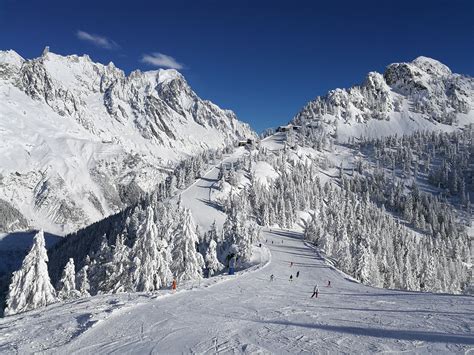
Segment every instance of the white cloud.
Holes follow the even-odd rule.
[[[120,48],[118,44],[112,40],[111,40],[106,37],[94,34],[91,34],[84,31],[78,30],[76,34],[78,39],[89,42],[99,47],[106,49],[115,49]]]
[[[166,68],[179,69],[183,69],[184,65],[176,61],[173,57],[163,54],[164,53],[155,52],[155,53],[143,55],[141,61],[148,64],[159,67]]]

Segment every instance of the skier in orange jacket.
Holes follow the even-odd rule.
[[[177,284],[175,279],[173,279],[172,284],[172,288],[173,292],[175,292],[177,287]]]

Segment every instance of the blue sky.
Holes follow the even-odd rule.
[[[0,0],[0,49],[15,49],[26,58],[38,57],[46,44],[53,52],[63,54],[89,54],[93,60],[105,63],[112,61],[127,72],[137,68],[145,70],[160,66],[174,66],[179,68],[198,95],[211,100],[220,106],[234,110],[241,119],[250,123],[257,131],[289,121],[307,101],[336,87],[347,87],[361,82],[369,71],[383,71],[385,66],[393,62],[409,61],[420,55],[430,56],[447,64],[453,71],[474,76],[474,0],[390,1],[277,1],[209,1],[98,1]]]

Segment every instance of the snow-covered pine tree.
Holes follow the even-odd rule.
[[[216,273],[221,271],[224,267],[219,261],[217,257],[217,252],[216,250],[217,244],[214,239],[211,239],[205,258],[206,266],[208,270],[209,274],[209,277],[213,276]]]
[[[111,264],[111,274],[108,280],[108,285],[107,289],[115,293],[126,292],[132,290],[130,254],[130,249],[125,243],[124,235],[122,234],[117,236],[115,245],[113,249],[113,252]]]
[[[108,243],[107,237],[104,233],[101,240],[101,243],[98,250],[92,253],[88,263],[85,265],[89,265],[87,270],[90,283],[90,292],[94,295],[99,293],[108,292],[110,291],[108,287],[108,281],[112,271],[111,261],[113,256],[111,248]]]
[[[7,306],[4,312],[5,315],[11,315],[45,306],[52,303],[56,302],[56,293],[54,288],[51,283],[47,266],[48,258],[45,243],[43,230],[41,230],[34,236],[34,243],[30,251],[24,259],[20,270],[14,271],[7,298]]]
[[[357,247],[356,266],[355,275],[361,282],[371,284],[371,270],[372,266],[371,264],[373,260],[370,248],[366,247],[362,241]]]
[[[174,247],[172,253],[172,271],[178,282],[203,278],[202,277],[202,269],[204,266],[204,261],[202,255],[197,251],[196,247],[199,241],[196,231],[195,225],[191,213],[188,209],[184,210],[183,218],[175,234],[174,241]]]
[[[171,267],[172,259],[171,250],[168,243],[164,237],[163,239],[159,240],[159,245],[161,256],[161,262],[158,268],[158,274],[161,280],[162,287],[169,286],[173,279],[173,275],[171,271]]]
[[[162,251],[163,244],[159,239],[157,226],[154,221],[154,212],[152,207],[148,206],[146,212],[146,217],[138,229],[137,234],[137,238],[131,252],[132,256],[133,270],[132,281],[133,289],[137,291],[154,291],[160,288],[162,284],[163,275],[160,275],[160,270],[163,270],[163,263],[164,263]]]
[[[75,267],[73,258],[70,258],[63,271],[62,276],[58,284],[58,298],[64,301],[64,300],[75,299],[80,297],[80,292],[76,288],[76,282]]]
[[[89,297],[90,295],[90,285],[88,275],[88,263],[86,263],[83,267],[76,275],[76,284],[80,293],[81,297]]]

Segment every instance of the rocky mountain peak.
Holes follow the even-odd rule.
[[[448,76],[452,74],[452,72],[449,67],[437,60],[427,57],[423,56],[419,56],[414,60],[411,63],[427,73],[427,74],[435,76],[442,77]]]
[[[249,126],[239,121],[233,112],[222,109],[206,100],[202,100],[192,89],[181,74],[175,70],[134,71],[128,75],[111,63],[105,65],[91,61],[88,56],[63,56],[45,50],[41,57],[25,60],[13,51],[0,52],[0,129],[0,155],[12,157],[10,166],[0,167],[0,198],[9,201],[13,190],[20,197],[12,201],[13,207],[30,212],[25,217],[36,227],[44,227],[62,233],[99,219],[123,207],[130,199],[130,194],[138,194],[151,190],[164,175],[164,171],[184,157],[208,149],[223,147],[238,139],[256,136]]]
[[[447,66],[436,60],[426,57],[419,57],[411,62],[389,64],[383,75],[375,72],[369,73],[362,85],[357,85],[347,89],[330,90],[327,95],[318,97],[311,101],[292,119],[299,124],[303,124],[309,121],[318,121],[323,129],[333,133],[337,130],[340,138],[346,139],[352,136],[366,135],[371,136],[380,136],[396,133],[403,134],[414,129],[438,129],[437,123],[452,126],[474,123],[474,114],[472,110],[474,102],[474,82],[472,78],[452,73]]]
[[[42,57],[46,56],[49,52],[50,48],[49,46],[45,46],[45,47],[42,53]]]

